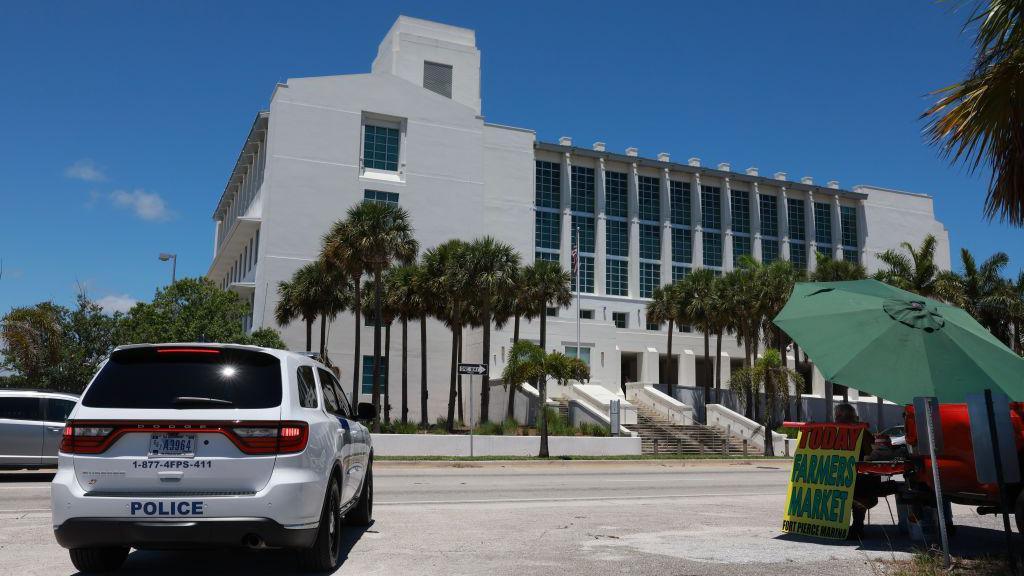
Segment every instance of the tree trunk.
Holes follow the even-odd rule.
[[[314,320],[313,318],[305,318],[306,336],[306,351],[311,351],[312,339],[312,327]]]
[[[783,369],[787,368],[785,338],[780,329],[773,329],[776,338],[775,343],[781,359]],[[789,389],[789,377],[787,376],[782,384],[785,388],[784,417],[784,421],[791,421],[791,413]]]
[[[326,314],[322,314],[320,320],[320,353],[321,361],[326,361]]]
[[[755,405],[757,394],[756,386],[751,384],[746,391],[746,398],[744,414],[747,418],[753,419],[755,411]],[[753,365],[752,356],[752,344],[749,335],[746,331],[743,339],[744,345],[744,364],[747,369],[752,369]]]
[[[385,418],[385,422],[391,423],[390,412],[391,408],[390,399],[390,361],[391,339],[391,323],[388,323],[385,328],[385,338],[384,355],[382,377],[383,375],[383,392],[384,398],[383,402]]]
[[[707,422],[707,405],[710,399],[710,390],[712,379],[709,336],[707,329],[703,330],[704,346],[704,397],[703,401],[704,407],[704,421]]]
[[[421,406],[421,423],[424,428],[429,427],[428,410],[427,406],[428,404],[427,367],[427,319],[426,314],[421,314],[420,318],[421,370],[421,397],[420,402]]]
[[[722,342],[722,331],[718,331],[716,334],[716,349],[715,372],[715,400],[717,404],[721,401],[721,382]]]
[[[374,271],[374,300],[373,363],[372,386],[372,401],[376,413],[373,426],[373,432],[380,432],[380,418],[381,414],[380,403],[381,348],[382,287],[381,275],[379,271]]]
[[[520,328],[520,314],[516,313],[514,316],[514,322],[513,345],[519,342]]]
[[[464,408],[463,377],[460,373],[457,377],[457,395],[458,421],[465,425]],[[458,350],[457,363],[462,363],[463,355],[463,329],[460,324],[458,335]]]
[[[457,387],[456,373],[458,358],[458,327],[454,323],[451,329],[452,333],[451,363],[450,374],[450,384],[446,428],[450,434],[454,429],[455,407]]]
[[[667,392],[669,396],[674,398],[674,390],[677,370],[673,370],[673,356],[672,352],[673,326],[673,320],[669,319],[668,324],[667,347],[668,362],[667,363],[667,370],[669,373],[667,380]]]
[[[548,446],[546,408],[546,382],[547,378],[545,374],[539,379],[538,386],[539,397],[538,422],[541,435],[539,457],[545,458],[549,457]],[[540,345],[542,350],[546,355],[546,303],[542,303],[541,307],[540,326]]]
[[[774,381],[771,369],[766,371],[764,384],[765,390],[766,404],[764,412],[764,455],[767,457],[774,456],[774,450],[772,430],[773,395],[774,391]]]
[[[488,371],[482,376],[481,381],[480,399],[481,405],[479,413],[479,422],[485,422],[489,421],[489,412],[490,390],[489,382],[490,370],[490,350],[491,322],[489,294],[484,302],[482,311],[483,331],[483,341],[482,362]]]
[[[402,319],[402,357],[401,364],[402,368],[401,391],[401,422],[405,425],[408,421],[408,320],[404,316]]]
[[[361,293],[360,278],[356,276],[354,291],[354,317],[355,323],[354,346],[352,380],[352,403],[356,405],[359,403],[360,395],[360,368],[362,359],[360,352],[361,318]]]

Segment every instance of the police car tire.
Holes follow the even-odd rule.
[[[342,529],[342,522],[340,517],[335,516],[332,523],[331,515],[340,509],[341,490],[336,477],[332,477],[326,493],[319,524],[317,536],[312,547],[299,550],[298,555],[299,565],[302,570],[313,572],[326,572],[335,570],[339,563],[341,542],[340,533]],[[331,526],[335,527],[332,534]]]
[[[76,569],[83,573],[100,572],[108,572],[116,570],[123,564],[129,552],[129,547],[110,547],[108,548],[78,548],[69,550],[71,560]]]
[[[368,526],[372,523],[373,489],[373,481],[372,460],[367,468],[366,474],[358,502],[346,515],[346,524],[363,527]]]

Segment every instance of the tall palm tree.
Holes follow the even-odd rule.
[[[313,324],[323,308],[323,297],[321,293],[325,282],[325,268],[315,261],[302,266],[294,272],[290,280],[279,282],[277,289],[279,299],[275,306],[275,321],[282,326],[287,326],[294,320],[301,318],[305,323],[306,331],[306,341],[305,350],[312,351],[312,330]]]
[[[531,295],[524,281],[524,266],[518,266],[512,278],[512,282],[508,289],[500,294],[495,314],[497,326],[499,322],[503,325],[510,317],[513,322],[512,346],[520,341],[520,326],[523,319],[529,321],[536,317],[538,311],[530,299]],[[514,408],[515,394],[519,387],[519,383],[503,380],[508,396],[506,410],[506,419],[514,418]]]
[[[457,387],[457,368],[460,345],[460,338],[463,324],[468,321],[468,304],[472,297],[472,283],[468,269],[468,244],[461,240],[453,239],[425,252],[423,259],[423,265],[426,276],[435,304],[435,314],[442,319],[452,332],[450,379],[447,418],[447,428],[450,433],[454,430]]]
[[[714,313],[716,304],[718,279],[712,270],[705,268],[700,268],[687,275],[682,282],[682,289],[683,300],[686,304],[685,314],[691,319],[691,323],[703,334],[704,346],[705,402],[709,400],[712,381],[712,369],[710,349],[710,334],[716,330],[714,322]]]
[[[418,251],[418,244],[413,235],[413,229],[407,212],[397,205],[372,201],[360,203],[350,208],[340,229],[332,228],[328,238],[329,249],[325,250],[340,262],[357,261],[361,264],[361,269],[371,276],[374,288],[377,319],[383,318],[380,308],[383,303],[383,272],[395,262],[406,264],[413,262]],[[381,369],[380,322],[376,322],[374,328],[373,385],[373,403],[379,413],[374,425],[375,431],[379,430],[380,399],[379,390]]]
[[[667,394],[673,397],[677,370],[673,370],[673,351],[672,344],[674,327],[679,316],[680,300],[680,284],[672,284],[667,286],[655,288],[651,299],[646,308],[646,322],[661,325],[667,323],[667,341],[666,346],[668,361],[667,366],[668,376],[661,379],[666,383]]]
[[[417,310],[420,329],[420,345],[421,349],[420,358],[421,365],[420,400],[421,418],[420,423],[423,428],[429,427],[428,408],[428,385],[427,323],[427,318],[441,310],[432,283],[430,272],[422,261],[414,266],[412,277],[412,286],[417,304]]]
[[[494,319],[494,310],[503,294],[512,289],[520,262],[520,257],[513,247],[490,236],[485,236],[472,242],[468,248],[468,256],[479,309],[479,320],[483,330],[482,362],[490,368],[491,326]],[[481,386],[480,400],[481,402],[480,421],[485,422],[489,420],[490,387],[486,379]]]
[[[906,254],[890,249],[878,255],[879,260],[888,266],[888,269],[880,270],[875,274],[875,278],[901,289],[916,293],[922,296],[929,297],[934,294],[936,278],[939,272],[934,260],[937,238],[929,234],[923,240],[920,246],[916,248],[908,242],[902,242],[901,247],[908,253]]]
[[[845,281],[850,280],[858,280],[865,279],[867,275],[866,269],[861,264],[844,260],[837,260],[820,253],[815,253],[816,261],[816,269],[810,276],[810,281],[817,282]]]
[[[380,304],[376,301],[377,297],[372,283],[368,281],[362,290],[367,293],[374,293],[374,296],[364,302],[363,316],[374,323],[375,331],[375,339],[379,339],[381,330],[376,329],[382,326],[383,336],[383,348],[380,389],[376,391],[378,385],[374,384],[374,394],[383,395],[382,410],[385,422],[390,422],[390,365],[390,345],[391,327],[397,316],[397,312],[391,305],[392,299],[389,293],[390,284],[388,283],[387,276],[395,268],[390,268],[385,272]]]
[[[387,307],[394,311],[396,317],[401,323],[401,414],[400,418],[402,423],[408,422],[408,321],[420,319],[424,305],[421,292],[417,289],[416,280],[417,268],[414,264],[392,268],[386,276],[387,290]],[[425,348],[421,353],[425,357]]]
[[[1010,284],[1002,276],[1002,272],[1009,262],[1008,254],[997,252],[987,259],[979,266],[974,257],[966,248],[961,248],[962,273],[944,271],[937,276],[935,293],[938,297],[966,311],[1004,343],[1010,343],[1010,309],[1013,299]]]
[[[322,238],[321,258],[341,274],[345,275],[352,282],[353,292],[350,308],[354,315],[354,324],[352,382],[352,403],[358,403],[361,389],[361,343],[362,321],[362,279],[368,269],[360,256],[358,240],[346,220],[337,220]]]
[[[979,3],[964,28],[977,26],[977,34],[974,40],[975,56],[965,79],[936,92],[940,99],[921,116],[929,119],[926,130],[933,144],[939,147],[942,155],[953,163],[963,162],[972,172],[983,166],[992,170],[985,202],[985,213],[988,218],[998,217],[1016,226],[1024,226],[1024,138],[1024,99],[1020,88],[1024,83],[1024,0],[990,0]]]
[[[769,347],[762,356],[752,366],[742,368],[730,377],[730,388],[737,390],[757,393],[763,388],[765,394],[766,406],[763,417],[764,433],[764,456],[774,456],[774,449],[772,437],[774,415],[776,403],[780,401],[788,401],[788,391],[790,382],[798,392],[803,389],[803,378],[796,372],[788,368],[782,360],[778,350]],[[745,396],[740,394],[741,399]]]

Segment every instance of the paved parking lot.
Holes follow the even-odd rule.
[[[674,461],[635,462],[469,463],[458,464],[377,462],[376,473],[375,523],[364,531],[349,531],[345,545],[346,558],[337,575],[543,575],[556,574],[618,575],[791,574],[796,575],[879,574],[877,562],[906,556],[912,544],[897,536],[884,503],[873,511],[867,539],[864,543],[825,543],[786,536],[779,532],[788,472],[787,462],[693,464]],[[4,574],[65,575],[75,573],[65,551],[55,544],[50,526],[48,474],[0,473],[0,565]],[[281,551],[133,551],[121,572],[127,574],[283,574],[295,571],[291,555]],[[970,509],[957,507],[958,547],[998,550],[1002,542],[995,517],[978,517]]]

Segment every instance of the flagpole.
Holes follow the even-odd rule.
[[[582,355],[580,345],[580,295],[581,291],[580,278],[580,261],[579,226],[576,226],[576,245],[575,274],[576,280],[577,304],[576,308],[577,316],[576,320],[577,328],[577,337],[576,358],[582,360]]]

